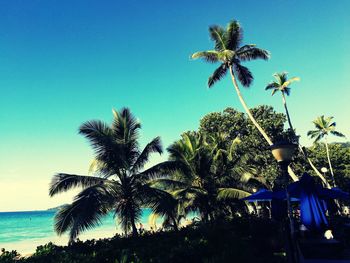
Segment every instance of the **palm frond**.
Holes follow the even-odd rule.
[[[103,184],[106,180],[106,179],[98,177],[90,176],[86,176],[71,174],[60,173],[55,175],[54,175],[50,184],[49,193],[50,196],[53,196],[59,193],[67,191],[73,188],[79,187],[83,187],[84,188],[99,184]]]
[[[251,195],[250,193],[239,189],[233,188],[220,188],[218,191],[218,199],[221,200],[234,200],[241,199],[243,198]]]
[[[194,53],[191,57],[192,59],[196,59],[201,58],[208,62],[213,63],[215,63],[219,61],[219,55],[218,51],[212,50],[208,51],[203,51]]]
[[[82,124],[79,129],[79,133],[81,134],[89,140],[92,147],[95,151],[96,155],[100,156],[104,154],[105,152],[110,150],[116,147],[115,142],[113,141],[111,136],[113,132],[112,131],[108,125],[101,121],[95,120],[91,121],[88,121]]]
[[[181,189],[177,189],[179,190],[172,191],[172,195],[177,199],[184,199],[189,196],[193,196],[199,194],[203,195],[207,194],[205,190],[200,188],[191,186],[192,187],[188,187]]]
[[[258,59],[268,60],[270,56],[268,51],[258,48],[254,47],[246,48],[243,47],[236,52],[236,56],[242,61],[248,61]]]
[[[161,142],[160,137],[156,137],[149,143],[148,143],[135,162],[132,167],[132,172],[136,172],[143,168],[145,164],[149,161],[149,157],[151,153],[157,153],[162,154],[163,151]]]
[[[139,122],[133,115],[128,108],[123,108],[118,112],[113,109],[114,119],[112,124],[113,134],[114,138],[120,143],[128,143],[132,142],[135,143],[139,136],[138,132],[141,127],[141,125]]]
[[[100,175],[104,178],[106,178],[114,174],[113,172],[105,162],[97,159],[93,159],[90,164],[88,171],[88,174],[96,174]]]
[[[209,27],[209,32],[211,40],[213,40],[215,43],[215,50],[220,51],[222,51],[226,49],[225,36],[225,30],[221,27],[217,25],[214,25]]]
[[[288,96],[290,96],[291,90],[291,88],[287,87],[286,87],[281,91],[284,93]]]
[[[340,132],[336,131],[330,131],[331,134],[336,136],[339,137],[345,137],[345,135]]]
[[[265,88],[265,90],[275,89],[278,88],[278,83],[274,82],[272,82],[268,84]]]
[[[169,190],[177,189],[186,187],[187,185],[186,183],[181,181],[172,179],[164,178],[161,178],[153,180],[148,184],[152,187]]]
[[[55,216],[55,231],[60,235],[61,235],[69,230],[70,242],[72,242],[81,232],[95,227],[101,223],[101,219],[108,213],[110,206],[109,202],[110,198],[105,188],[99,186],[95,187],[90,187],[85,189],[76,196],[72,204],[64,206]]]
[[[167,161],[163,162],[153,166],[138,174],[133,175],[139,179],[137,180],[145,181],[145,182],[149,180],[167,176],[173,173],[179,169],[181,169],[181,165],[179,162],[173,161]]]
[[[265,178],[261,176],[256,176],[250,173],[244,173],[242,177],[241,178],[241,182],[245,183],[253,183],[261,185],[268,188],[269,186]]]
[[[273,75],[279,84],[279,86],[282,86],[287,80],[287,78],[288,72],[284,71],[285,72],[275,73]]]
[[[208,81],[208,86],[209,88],[213,86],[213,85],[224,77],[227,73],[228,68],[227,68],[226,64],[223,63],[217,68],[209,78]]]
[[[298,77],[294,77],[290,78],[283,83],[284,86],[288,86],[294,82],[299,81],[300,81],[300,78]]]
[[[272,96],[279,90],[277,89],[273,89],[271,93],[271,97]]]
[[[253,80],[253,76],[249,69],[246,67],[241,65],[241,64],[237,62],[233,64],[235,72],[236,72],[238,79],[243,86],[245,87],[249,87],[251,84]]]
[[[234,20],[233,20],[229,22],[226,29],[226,45],[227,49],[234,50],[236,50],[240,45],[243,38],[243,30],[238,21]]]
[[[141,190],[139,191],[143,193],[143,199],[146,205],[151,208],[153,212],[159,215],[163,216],[167,214],[174,214],[177,204],[177,200],[169,193],[165,191],[144,185],[143,185]]]
[[[307,132],[307,136],[311,136],[309,137],[313,138],[319,134],[319,131],[317,130],[311,130]]]
[[[314,139],[315,144],[316,143],[322,139],[324,135],[325,134],[321,133],[317,130],[312,130],[307,132],[307,136],[312,137],[310,138]]]

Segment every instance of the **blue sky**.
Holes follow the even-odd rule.
[[[188,59],[192,52],[213,48],[207,30],[209,25],[218,24],[225,25],[232,18],[239,20],[245,31],[244,43],[253,43],[270,51],[272,55],[268,62],[260,61],[246,63],[256,78],[251,88],[242,90],[249,107],[265,104],[273,105],[277,111],[283,111],[280,96],[271,97],[263,88],[272,78],[273,72],[286,70],[293,76],[301,76],[301,82],[294,85],[292,93],[288,100],[293,122],[304,144],[310,144],[305,132],[313,127],[311,121],[321,114],[334,116],[340,130],[350,138],[349,110],[350,56],[348,51],[350,40],[350,1],[345,1],[209,1],[95,1],[35,0],[31,1],[5,0],[0,2],[0,139],[0,201],[0,211],[40,209],[59,204],[70,199],[71,195],[48,199],[47,189],[51,176],[57,172],[81,173],[85,174],[93,154],[84,138],[76,133],[81,122],[93,119],[112,120],[111,108],[129,107],[143,124],[142,144],[160,134],[165,147],[178,138],[183,131],[197,128],[200,118],[208,112],[221,110],[229,106],[243,110],[228,78],[209,90],[206,86],[207,78],[216,66]]]

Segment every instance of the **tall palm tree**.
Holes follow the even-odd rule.
[[[229,22],[226,29],[222,28],[221,26],[215,25],[209,27],[209,33],[211,38],[215,44],[214,50],[203,51],[192,54],[192,58],[195,59],[201,58],[208,62],[213,63],[221,62],[221,64],[208,79],[208,86],[212,87],[216,82],[220,80],[226,75],[228,71],[230,72],[232,81],[240,101],[246,112],[251,120],[270,145],[272,142],[266,133],[256,121],[243,98],[239,87],[237,83],[236,76],[240,82],[244,87],[249,87],[253,80],[253,76],[249,69],[241,64],[241,62],[259,59],[267,60],[269,57],[268,51],[256,47],[256,45],[251,44],[240,46],[243,38],[243,31],[240,25],[237,21],[234,20]]]
[[[294,128],[293,128],[288,109],[285,95],[289,96],[291,90],[290,86],[293,82],[298,81],[301,79],[298,77],[287,78],[288,73],[287,72],[284,72],[280,73],[276,73],[272,76],[274,76],[276,80],[270,83],[266,86],[265,90],[272,90],[272,97],[276,92],[280,91],[281,92],[283,104],[286,112],[288,122],[291,130],[294,132]]]
[[[291,131],[294,135],[295,139],[298,143],[301,153],[305,156],[309,163],[312,168],[315,172],[325,184],[329,187],[331,187],[330,186],[327,181],[314,165],[312,161],[307,155],[306,151],[299,143],[299,139],[295,132],[295,131],[292,124],[286,100],[286,96],[285,95],[289,96],[291,91],[290,85],[294,82],[298,81],[301,79],[298,77],[293,77],[288,79],[288,74],[287,72],[284,72],[280,73],[276,73],[274,74],[275,80],[271,82],[266,86],[265,90],[272,90],[271,96],[272,95],[273,96],[276,92],[280,91],[282,96],[282,100],[285,110],[289,126]]]
[[[311,137],[314,141],[316,143],[323,139],[325,144],[328,162],[332,177],[334,178],[334,174],[330,158],[328,143],[327,137],[331,134],[332,135],[334,135],[338,137],[345,137],[345,135],[335,130],[336,128],[336,122],[332,122],[334,117],[324,117],[324,115],[317,117],[313,122],[315,126],[316,130],[312,130],[308,131],[307,135]]]
[[[253,76],[249,69],[241,64],[243,62],[258,59],[262,59],[267,60],[269,57],[269,52],[263,49],[257,48],[255,44],[240,45],[243,39],[243,31],[238,21],[233,20],[228,23],[226,29],[217,25],[209,26],[209,34],[215,45],[213,50],[203,51],[194,53],[191,57],[195,59],[201,58],[210,63],[214,63],[221,62],[220,66],[215,70],[208,80],[208,86],[211,87],[217,82],[226,76],[227,72],[230,73],[232,82],[239,99],[249,118],[259,131],[268,143],[270,145],[274,144],[264,130],[256,120],[252,114],[245,101],[237,82],[237,78],[244,87],[249,87],[253,80]],[[289,169],[293,180],[297,180],[297,176]]]
[[[138,235],[136,224],[140,219],[142,206],[156,207],[167,201],[170,196],[167,192],[151,187],[149,182],[151,178],[163,176],[159,164],[143,171],[145,165],[149,160],[150,154],[155,153],[162,154],[162,147],[160,138],[156,137],[141,150],[138,142],[141,125],[126,107],[117,112],[113,110],[114,117],[111,126],[99,120],[88,121],[82,124],[78,132],[88,139],[95,153],[95,176],[90,176],[60,173],[54,176],[51,183],[49,193],[50,197],[77,187],[83,188],[74,199],[73,204],[65,205],[55,216],[55,230],[59,235],[69,231],[70,243],[83,231],[87,230],[101,223],[101,218],[111,211],[117,216],[125,234],[131,229],[133,235]],[[163,166],[171,170],[171,164],[164,162]]]

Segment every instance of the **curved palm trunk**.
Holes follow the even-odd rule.
[[[247,114],[250,119],[268,143],[271,146],[273,143],[266,133],[258,123],[255,119],[247,105],[244,100],[239,88],[235,77],[232,70],[232,66],[230,66],[230,72],[233,84],[235,88],[237,94],[241,103]]]
[[[268,143],[271,146],[273,143],[269,137],[266,133],[258,123],[255,119],[247,105],[244,100],[239,88],[235,77],[232,70],[232,66],[231,65],[229,69],[231,76],[231,78],[237,94],[242,105],[246,112],[248,116],[252,122],[256,127],[264,138]],[[294,181],[298,181],[298,178],[289,166],[288,168],[288,172],[291,177],[293,180]]]
[[[307,155],[307,154],[299,143],[299,141],[296,135],[293,127],[291,121],[288,109],[284,92],[282,90],[282,98],[283,104],[285,109],[288,122],[290,128],[293,134],[297,141],[299,149],[301,152],[306,158],[312,168],[315,172],[320,178],[327,187],[328,188],[330,188],[330,186],[326,179],[324,177],[318,170],[314,165],[311,160]]]
[[[307,159],[309,163],[312,168],[321,179],[326,186],[326,187],[330,189],[331,187],[330,185],[325,178],[318,170],[314,165],[309,157],[307,157]]]
[[[327,137],[325,137],[325,144],[326,148],[327,156],[328,161],[330,170],[333,180],[334,180],[334,174],[330,158],[329,149],[328,144]],[[335,185],[335,182],[334,183]]]

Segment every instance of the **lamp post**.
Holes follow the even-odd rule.
[[[280,141],[270,146],[271,151],[272,149],[272,154],[277,161],[279,165],[281,172],[280,177],[279,175],[276,179],[276,183],[278,187],[281,187],[285,189],[286,193],[288,213],[288,218],[290,219],[291,227],[292,229],[293,227],[291,218],[292,216],[290,202],[289,194],[287,188],[289,176],[288,173],[288,167],[292,159],[293,155],[294,152],[297,147],[297,145],[289,142],[287,141]]]
[[[271,151],[272,149],[272,154],[277,161],[281,170],[281,174],[276,178],[276,182],[277,188],[281,187],[285,189],[286,196],[287,202],[287,215],[289,220],[291,236],[291,244],[293,244],[294,227],[292,219],[292,211],[290,201],[290,197],[287,189],[289,178],[288,171],[288,167],[291,162],[294,152],[298,145],[285,141],[280,141],[270,146]],[[295,250],[292,249],[292,253],[291,262],[295,262],[296,255],[295,254]]]

